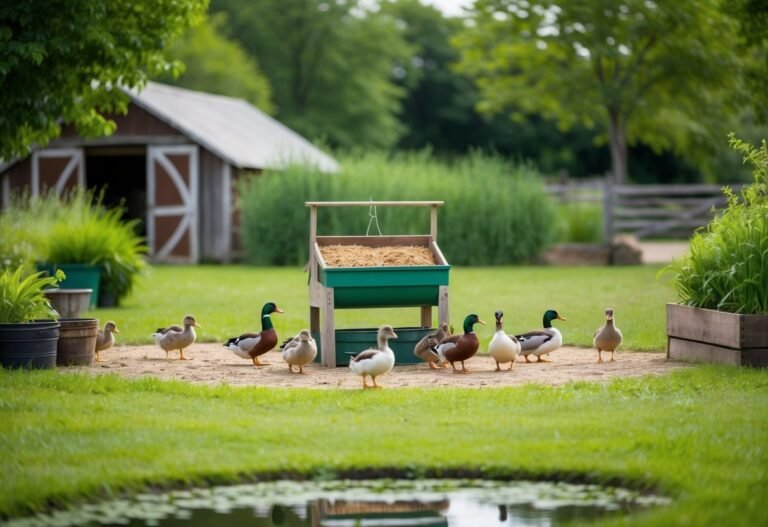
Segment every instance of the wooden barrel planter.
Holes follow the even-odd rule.
[[[68,366],[89,365],[93,364],[98,333],[98,319],[77,318],[75,319],[59,319],[60,325],[56,362],[60,366]]]
[[[58,312],[60,317],[65,318],[80,318],[82,313],[88,310],[92,292],[90,288],[73,289],[59,288],[45,290],[45,294],[54,309]]]
[[[60,324],[56,321],[39,321],[17,324],[0,324],[0,367],[11,368],[50,369],[56,367],[57,346]]]

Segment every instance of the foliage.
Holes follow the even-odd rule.
[[[168,48],[167,56],[184,64],[183,72],[176,78],[168,71],[157,77],[159,81],[195,90],[203,91],[245,99],[266,113],[272,114],[275,110],[272,100],[272,91],[268,80],[262,72],[256,60],[248,55],[238,43],[228,39],[223,35],[224,29],[228,22],[226,13],[217,13],[195,27],[191,28]]]
[[[13,324],[24,323],[39,319],[56,318],[58,315],[43,292],[45,288],[54,287],[64,278],[64,274],[59,270],[54,277],[49,277],[41,272],[25,275],[24,266],[19,266],[14,270],[7,268],[0,271],[0,324]]]
[[[100,0],[26,0],[21,2],[3,2],[0,11],[0,82],[3,94],[0,100],[0,158],[10,159],[16,156],[24,157],[32,145],[44,145],[59,134],[61,121],[74,123],[83,136],[105,135],[114,131],[116,125],[102,116],[104,112],[125,111],[129,99],[116,86],[141,87],[149,75],[168,69],[171,65],[162,57],[162,51],[169,41],[193,23],[205,11],[207,0],[180,1],[176,0],[114,0],[107,2]]]
[[[0,515],[17,515],[152,487],[235,483],[244,479],[276,477],[286,474],[330,478],[349,470],[398,470],[410,478],[474,471],[492,479],[543,478],[618,483],[671,495],[672,504],[626,518],[621,524],[653,526],[698,525],[754,526],[768,524],[768,513],[759,490],[765,487],[768,450],[759,446],[768,444],[768,371],[698,366],[667,375],[552,386],[530,384],[516,388],[482,389],[396,389],[364,393],[360,390],[275,389],[255,387],[199,386],[153,379],[129,380],[112,375],[91,375],[43,371],[0,371],[0,442],[5,450],[0,462]]]
[[[491,265],[521,263],[534,257],[552,240],[556,222],[551,203],[538,173],[528,166],[514,166],[497,157],[476,154],[450,164],[435,161],[425,152],[420,154],[406,154],[389,157],[379,153],[351,154],[342,159],[343,171],[338,174],[325,174],[313,169],[297,166],[279,173],[269,172],[247,179],[239,191],[243,228],[243,242],[248,259],[253,263],[275,265],[297,265],[307,261],[308,244],[295,243],[308,237],[308,211],[303,205],[304,201],[383,200],[445,200],[445,206],[439,214],[440,247],[451,263],[458,265]],[[391,208],[377,210],[378,222],[384,234],[429,233],[428,209]],[[319,215],[319,230],[329,234],[366,234],[370,218],[367,208],[322,209]]]
[[[146,249],[143,238],[137,234],[138,220],[123,221],[124,207],[105,208],[100,196],[95,196],[93,192],[77,188],[62,200],[52,191],[42,197],[35,197],[25,194],[13,197],[9,206],[0,217],[0,233],[7,234],[0,243],[0,260],[7,266],[25,265],[30,269],[36,262],[89,264],[102,266],[102,287],[119,299],[130,292],[146,266],[144,256]]]
[[[396,141],[402,131],[397,117],[403,90],[391,81],[395,64],[406,61],[411,51],[399,35],[390,16],[364,9],[362,1],[328,2],[321,0],[304,0],[289,2],[281,0],[216,0],[212,6],[213,10],[229,12],[231,37],[240,42],[252,57],[256,59],[272,84],[279,120],[310,139],[324,139],[332,146],[355,147],[388,147]]]
[[[557,239],[562,242],[573,243],[599,243],[603,241],[604,234],[603,217],[603,210],[602,206],[590,203],[571,202],[558,205],[558,215],[561,221]]]
[[[511,108],[515,119],[531,112],[556,121],[565,130],[579,123],[598,129],[598,138],[609,139],[614,176],[621,182],[626,176],[627,145],[641,141],[657,150],[673,149],[695,160],[708,156],[732,116],[745,106],[742,78],[750,58],[736,47],[739,26],[735,19],[722,11],[720,0],[699,0],[683,3],[630,0],[617,5],[613,0],[477,0],[471,12],[471,22],[455,41],[462,54],[459,70],[475,78],[483,99],[478,108],[489,113]]]
[[[768,145],[764,139],[758,148],[743,142],[731,134],[729,142],[732,148],[744,155],[744,161],[754,166],[754,182],[744,188],[740,197],[729,188],[725,188],[724,192],[728,199],[728,208],[711,221],[705,230],[695,233],[691,240],[690,251],[680,261],[674,262],[666,270],[675,276],[674,285],[683,304],[737,313],[757,314],[761,313],[768,314]]]
[[[668,284],[653,279],[659,266],[579,267],[453,267],[450,272],[450,312],[454,326],[459,327],[465,314],[476,312],[485,320],[492,319],[495,309],[504,309],[506,326],[510,332],[520,333],[542,327],[542,313],[552,306],[569,319],[559,325],[566,344],[591,347],[595,329],[602,324],[604,307],[613,307],[625,340],[621,349],[640,350],[663,350],[666,344],[664,303],[675,301],[674,291]],[[247,330],[260,328],[259,316],[261,307],[266,301],[275,301],[286,313],[272,317],[279,336],[293,335],[307,326],[307,276],[297,267],[272,268],[244,266],[157,266],[137,287],[118,309],[99,309],[88,314],[103,320],[116,320],[120,329],[120,342],[124,344],[151,344],[151,331],[180,321],[187,312],[194,314],[203,328],[198,331],[198,341],[220,343]],[[379,326],[384,320],[396,327],[412,327],[419,319],[419,308],[403,309],[373,309],[335,310],[335,320],[337,328],[363,328]],[[494,325],[475,327],[481,342],[481,351],[486,350],[494,331]],[[433,313],[433,328],[437,323],[437,309]],[[183,291],[183,306],[179,302],[179,291]],[[248,292],[244,295],[242,284],[248,284]]]

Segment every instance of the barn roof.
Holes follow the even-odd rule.
[[[335,171],[339,168],[335,160],[323,152],[303,137],[244,100],[184,89],[150,81],[141,92],[128,91],[133,103],[156,116],[229,163],[239,168],[282,168],[291,163],[304,163],[313,165],[325,171]]]

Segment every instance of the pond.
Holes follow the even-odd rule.
[[[620,517],[652,507],[669,503],[670,499],[621,488],[547,482],[467,480],[345,480],[341,481],[304,482],[284,481],[174,491],[154,494],[141,494],[131,498],[86,505],[76,509],[9,521],[5,527],[87,526],[172,527],[204,527],[227,524],[257,527],[374,527],[378,526],[465,527],[514,525],[519,526],[557,526],[570,521]]]

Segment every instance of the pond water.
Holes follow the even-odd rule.
[[[86,505],[76,509],[11,520],[5,527],[127,526],[132,527],[211,527],[221,525],[247,525],[251,527],[399,527],[414,526],[425,527],[530,526],[557,526],[571,521],[624,516],[650,507],[669,503],[669,499],[620,488],[545,482],[497,482],[482,480],[371,480],[361,481],[293,482],[285,481],[175,491],[155,494],[141,494],[131,498]]]

